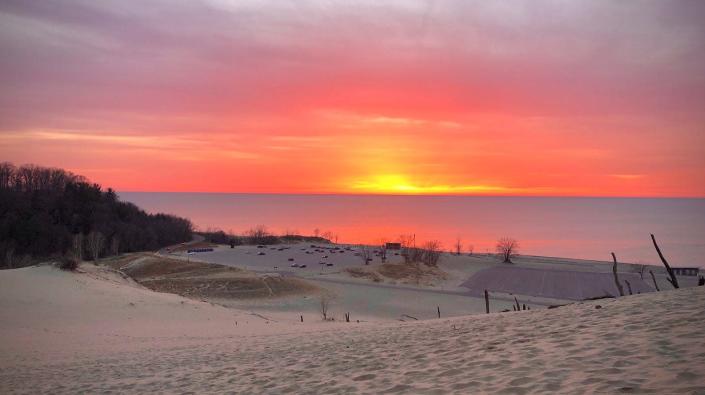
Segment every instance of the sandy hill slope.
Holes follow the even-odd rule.
[[[155,291],[172,293],[195,299],[206,299],[210,300],[225,299],[242,299],[273,298],[295,295],[313,294],[319,291],[316,287],[296,278],[287,278],[276,275],[271,276],[259,274],[233,267],[194,261],[187,261],[146,253],[138,253],[126,255],[111,261],[106,261],[106,265],[125,274],[145,287]]]
[[[0,393],[152,392],[319,393],[539,393],[705,393],[705,287],[686,289],[574,304],[550,310],[537,310],[402,323],[370,324],[318,322],[296,325],[271,322],[248,313],[184,299],[176,295],[154,293],[124,279],[99,270],[80,274],[63,273],[48,266],[0,272]]]

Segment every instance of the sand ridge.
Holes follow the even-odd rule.
[[[237,336],[236,332],[205,337],[163,340],[157,333],[139,349],[98,354],[77,354],[60,359],[24,359],[4,353],[0,382],[0,393],[65,393],[110,391],[133,393],[155,392],[314,393],[572,393],[705,393],[705,287],[685,289],[573,304],[558,309],[479,315],[404,323],[357,324],[317,323],[319,330],[294,330]],[[12,333],[4,329],[3,342],[10,341]]]

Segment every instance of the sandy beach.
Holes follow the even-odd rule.
[[[302,323],[201,302],[171,294],[153,292],[107,268],[84,263],[80,273],[67,273],[46,265],[0,272],[0,393],[152,392],[317,393],[543,393],[705,393],[705,315],[705,286],[579,303],[552,309],[474,315],[412,322],[323,322],[319,317]]]
[[[327,290],[334,296],[332,313],[340,320],[347,311],[355,318],[368,321],[394,321],[409,316],[421,319],[437,318],[437,308],[443,317],[485,313],[484,290],[488,290],[491,298],[490,309],[493,313],[511,309],[517,301],[532,308],[544,308],[551,305],[564,304],[589,298],[619,295],[613,279],[611,263],[576,259],[527,256],[517,256],[511,265],[503,264],[492,254],[461,254],[443,253],[437,268],[425,271],[419,276],[405,264],[399,251],[388,250],[386,264],[375,254],[368,266],[358,257],[360,246],[348,245],[298,243],[272,246],[235,246],[212,245],[213,251],[188,255],[183,251],[162,254],[170,259],[218,264],[266,277],[302,280],[314,287]],[[297,319],[299,313],[316,316],[318,308],[318,297],[313,293],[280,298],[224,300],[208,299],[218,303],[241,309],[281,313]],[[648,266],[641,274],[639,265],[620,264],[618,268],[621,282],[628,281],[634,294],[656,291],[648,270],[653,272],[659,289],[670,289],[664,267]],[[682,286],[696,285],[696,277],[681,277]]]

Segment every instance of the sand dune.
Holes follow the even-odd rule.
[[[462,286],[467,287],[472,293],[480,296],[485,289],[502,292],[556,299],[573,300],[584,300],[589,298],[620,295],[612,273],[604,273],[558,269],[515,267],[517,266],[497,266],[480,271],[464,282]],[[637,273],[620,273],[619,280],[624,284],[628,281],[633,293],[646,293],[656,290],[643,281]],[[623,285],[626,294],[628,287]]]
[[[245,319],[249,314],[186,300],[175,295],[157,294],[113,278],[100,278],[96,272],[76,275],[41,267],[0,272],[0,368],[0,393],[152,392],[319,393],[537,393],[705,393],[705,287],[685,289],[569,305],[558,309],[482,315],[404,323],[370,324],[317,322],[298,325],[250,318],[251,326],[233,324],[234,319]],[[39,295],[27,296],[26,281],[32,281]],[[49,351],[42,342],[26,344],[45,337],[55,346]],[[157,309],[161,314],[152,320],[165,323],[157,327],[147,324]],[[68,320],[64,315],[69,307],[76,310]],[[181,302],[192,305],[182,310]],[[61,289],[71,283],[75,289]],[[129,307],[127,300],[139,302]]]
[[[301,280],[289,277],[260,275],[244,270],[229,266],[192,261],[188,262],[181,259],[174,259],[155,254],[130,254],[113,261],[106,261],[105,264],[124,273],[145,287],[160,292],[167,292],[197,299],[247,299],[269,297],[273,298],[301,294],[313,294],[317,292],[317,288]]]

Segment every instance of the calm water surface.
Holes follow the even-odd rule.
[[[119,196],[151,212],[164,212],[189,217],[199,229],[218,228],[239,233],[255,225],[264,224],[273,232],[295,231],[304,234],[312,234],[315,228],[337,234],[341,243],[374,243],[383,238],[394,241],[400,234],[415,234],[418,242],[434,239],[439,240],[450,250],[459,236],[465,246],[473,245],[475,253],[491,251],[498,237],[510,236],[520,241],[522,253],[527,254],[605,260],[611,260],[610,252],[614,251],[620,260],[630,262],[659,263],[648,234],[654,233],[672,264],[680,266],[693,265],[705,268],[705,199],[674,199],[506,197],[295,195],[187,193],[122,192]]]

